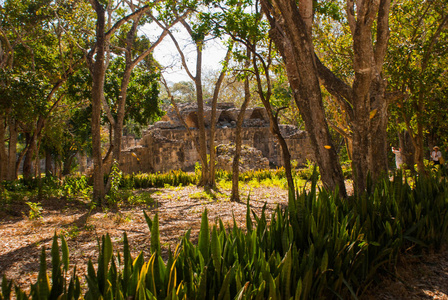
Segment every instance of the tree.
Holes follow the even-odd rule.
[[[8,15],[2,14],[1,29],[6,52],[4,67],[2,71],[2,92],[7,103],[5,110],[8,114],[8,121],[10,134],[9,141],[9,152],[7,165],[10,173],[6,176],[11,179],[15,177],[21,159],[24,155],[23,172],[25,178],[32,178],[32,165],[38,157],[38,150],[44,127],[53,112],[63,100],[63,94],[60,90],[69,76],[80,66],[80,55],[71,46],[69,41],[61,30],[61,21],[54,15],[70,7],[59,7],[57,3],[45,2],[36,3],[32,1],[22,1],[19,5],[16,0],[6,1],[3,10],[8,10]],[[26,146],[23,152],[19,156],[19,160],[15,162],[18,129],[22,131],[26,137]],[[16,163],[16,168],[11,167]]]
[[[393,121],[398,123],[398,130],[408,132],[414,150],[413,154],[419,172],[425,172],[424,161],[426,148],[424,139],[433,147],[439,138],[431,139],[431,131],[435,128],[443,128],[446,122],[440,119],[440,107],[445,106],[447,100],[443,90],[446,85],[443,81],[444,74],[448,65],[446,59],[448,42],[448,15],[444,12],[448,9],[446,1],[430,1],[422,3],[413,1],[402,1],[392,6],[392,33],[387,62],[385,68],[389,78],[389,88],[393,91],[398,91],[400,96],[394,101],[391,108]],[[406,153],[411,149],[404,149]]]
[[[133,8],[131,13],[121,17],[112,25],[113,2],[109,2],[105,7],[99,0],[88,0],[96,14],[96,20],[95,39],[90,51],[85,50],[86,61],[92,76],[92,136],[92,153],[94,166],[93,177],[93,201],[101,204],[105,194],[105,190],[103,178],[103,160],[101,150],[101,109],[105,99],[104,94],[104,85],[109,56],[111,38],[123,24],[140,19],[142,15],[150,10],[152,6],[146,5],[136,9]],[[134,24],[135,28],[131,30],[130,39],[133,40],[138,21]],[[109,18],[106,25],[106,11]],[[119,121],[122,121],[122,111],[119,117]],[[129,62],[130,66],[137,62]],[[129,77],[133,67],[129,70]],[[119,107],[124,109],[124,104]],[[121,83],[127,85],[126,81]],[[121,130],[119,133],[121,138]]]
[[[331,94],[341,98],[345,110],[351,115],[353,130],[353,166],[355,190],[361,194],[367,187],[367,179],[369,172],[374,180],[387,170],[387,138],[386,134],[387,118],[387,100],[385,96],[385,84],[382,74],[382,70],[389,35],[388,26],[390,1],[382,0],[377,2],[363,1],[346,1],[346,18],[353,42],[353,68],[354,76],[352,85],[350,86],[325,67],[315,53],[313,42],[313,1],[303,0],[298,3],[287,0],[275,0],[271,2],[265,0],[261,3],[271,25],[271,35],[284,58],[290,83],[293,90],[296,103],[306,124],[321,172],[322,180],[326,186],[333,189],[339,187],[340,192],[345,194],[344,180],[325,117],[320,81]]]
[[[216,105],[220,90],[226,71],[226,65],[230,58],[230,52],[228,51],[223,64],[223,68],[215,84],[212,100],[212,114],[210,124],[211,129],[210,138],[208,139],[205,127],[204,108],[204,95],[202,79],[202,74],[203,68],[202,63],[203,47],[205,47],[206,36],[211,32],[211,25],[209,15],[205,13],[196,13],[197,19],[191,19],[191,24],[184,19],[181,19],[180,22],[185,30],[193,41],[196,54],[195,74],[192,73],[187,62],[185,55],[173,33],[170,32],[169,34],[181,58],[182,65],[188,75],[194,83],[196,94],[196,101],[198,108],[197,114],[198,120],[198,134],[199,144],[198,146],[201,163],[201,179],[199,183],[200,186],[211,187],[215,187],[214,160],[214,153],[210,155],[210,162],[207,158],[207,141],[209,141],[210,153],[214,152],[214,133],[216,114]]]
[[[134,68],[145,61],[148,68],[146,72],[155,71],[155,68],[150,65],[155,63],[151,61],[151,54],[167,34],[169,29],[181,19],[185,18],[185,14],[170,20],[169,26],[166,26],[161,34],[154,42],[150,42],[146,37],[137,37],[137,28],[143,24],[145,14],[149,14],[154,21],[155,17],[151,15],[148,9],[139,9],[130,3],[129,8],[135,14],[130,21],[131,25],[118,36],[119,44],[114,46],[116,54],[124,55],[124,67],[120,75],[121,84],[118,97],[115,101],[116,104],[115,109],[116,113],[115,116],[109,119],[114,130],[114,138],[111,144],[113,148],[113,159],[120,162],[121,146],[121,142],[124,122],[126,115],[126,104],[129,86]],[[157,97],[149,96],[146,100],[153,100],[157,107]],[[154,87],[156,77],[146,77],[149,79],[154,80],[154,82],[147,82]],[[158,92],[158,90],[153,90],[153,92]],[[152,104],[147,102],[147,106]],[[159,110],[157,108],[155,112]]]
[[[231,201],[240,202],[239,187],[239,168],[242,140],[241,136],[242,126],[244,119],[245,112],[250,102],[251,98],[250,83],[249,72],[246,72],[246,75],[244,79],[244,100],[241,107],[237,120],[235,136],[235,153],[232,164],[232,190],[230,198]],[[246,69],[248,69],[250,65],[251,61],[251,53],[249,49],[247,49],[247,58],[245,64]]]

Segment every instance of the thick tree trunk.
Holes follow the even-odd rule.
[[[374,180],[387,170],[387,153],[388,149],[386,135],[387,113],[387,102],[384,95],[385,84],[381,74],[389,36],[388,19],[390,0],[382,0],[375,2],[361,0],[356,2],[347,0],[347,18],[353,38],[354,56],[354,82],[351,88],[336,78],[329,70],[325,68],[315,56],[311,37],[310,14],[311,0],[300,0],[298,5],[293,0],[275,0],[271,2],[263,0],[262,4],[271,24],[271,35],[285,60],[286,68],[295,99],[306,125],[321,173],[324,184],[331,189],[339,186],[344,194],[344,190],[342,172],[333,147],[325,118],[317,75],[329,92],[345,99],[350,116],[353,133],[353,152],[352,156],[355,188],[358,193],[365,192],[369,172]],[[372,33],[376,24],[376,42],[374,45]]]
[[[388,161],[387,154],[389,150],[389,146],[387,134],[388,112],[388,106],[387,102],[384,98],[385,86],[382,84],[378,91],[378,98],[375,98],[375,101],[370,104],[373,109],[370,115],[371,117],[370,122],[369,135],[370,139],[369,144],[369,164],[368,168],[372,175],[372,179],[375,181],[381,177],[387,175],[388,165]]]
[[[388,149],[386,132],[387,126],[387,102],[385,96],[385,83],[381,75],[389,35],[388,26],[389,0],[383,0],[376,6],[367,1],[359,1],[356,8],[357,12],[355,17],[354,7],[347,7],[348,17],[353,37],[354,59],[354,68],[355,76],[352,89],[353,121],[353,157],[355,190],[360,194],[367,189],[367,179],[369,172],[374,182],[387,170],[387,153]],[[377,22],[377,38],[375,46],[373,42],[372,31],[375,18]]]
[[[320,169],[321,177],[323,183],[328,189],[333,190],[338,188],[341,195],[346,195],[344,179],[342,171],[335,148],[333,144],[325,116],[316,64],[314,60],[314,49],[311,36],[309,34],[310,30],[306,28],[306,24],[303,20],[294,1],[284,0],[276,0],[272,2],[273,6],[267,1],[263,0],[262,3],[264,11],[268,14],[272,29],[270,34],[281,53],[285,62],[286,69],[295,101],[304,120],[306,129],[309,134],[315,157]]]
[[[414,169],[415,161],[415,148],[413,144],[411,135],[410,134],[407,130],[405,130],[399,134],[399,146],[402,150],[403,156],[403,161],[409,169],[413,172],[415,172],[415,167]]]

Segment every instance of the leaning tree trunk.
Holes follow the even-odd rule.
[[[314,152],[314,156],[319,166],[322,182],[329,189],[334,190],[338,188],[340,194],[345,196],[346,192],[343,174],[336,151],[332,141],[325,115],[317,72],[317,68],[314,58],[314,49],[308,23],[304,21],[294,1],[284,0],[272,0],[272,7],[270,2],[262,0],[263,10],[268,14],[272,29],[270,33],[284,60],[288,77],[295,101],[304,120]]]
[[[291,156],[286,141],[282,135],[279,127],[278,120],[278,115],[280,108],[274,116],[270,102],[270,98],[272,94],[271,86],[270,81],[269,69],[264,63],[265,70],[267,90],[263,92],[263,84],[260,75],[259,69],[257,65],[256,53],[253,60],[253,66],[257,80],[258,88],[261,100],[265,108],[269,118],[270,128],[271,133],[276,137],[282,151],[283,165],[285,169],[285,174],[287,179],[288,187],[289,192],[294,192],[295,188],[291,169]]]

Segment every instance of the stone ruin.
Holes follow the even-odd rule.
[[[241,150],[239,162],[239,172],[245,172],[251,170],[256,170],[269,169],[270,165],[269,160],[263,156],[261,151],[247,145],[242,145]],[[216,166],[218,169],[222,169],[226,171],[232,171],[233,160],[235,153],[235,144],[221,144],[216,147]]]
[[[150,126],[144,131],[141,140],[136,140],[132,137],[123,137],[123,147],[120,164],[120,169],[126,173],[153,172],[163,172],[180,169],[186,171],[192,171],[196,163],[200,160],[191,136],[178,117],[173,107],[171,105],[165,116],[158,122]],[[259,158],[257,163],[252,162],[247,166],[243,166],[240,170],[259,169],[283,165],[280,145],[270,131],[269,124],[269,119],[265,109],[257,107],[248,109],[245,112],[241,137],[246,149],[255,148],[249,151],[249,155]],[[215,139],[215,145],[226,145],[233,144],[235,140],[236,122],[240,110],[235,108],[232,103],[218,103],[217,108],[217,115]],[[308,159],[314,159],[307,133],[291,125],[280,125],[281,132],[287,143],[292,159],[297,161],[300,166]],[[198,129],[197,104],[193,103],[178,104],[181,116],[192,133],[194,139],[198,140]],[[204,115],[206,134],[210,134],[211,106],[206,104],[204,108]],[[226,157],[217,156],[218,167],[230,170],[233,159],[229,160],[227,151]],[[218,150],[223,146],[217,146]],[[241,159],[247,161],[251,159]]]

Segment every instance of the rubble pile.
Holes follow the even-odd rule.
[[[246,145],[242,145],[240,156],[239,172],[245,172],[251,170],[269,169],[269,160],[263,156],[261,151],[254,148]],[[217,163],[217,168],[222,169],[227,171],[231,171],[234,157],[235,153],[235,146],[232,142],[231,144],[221,144],[216,147]]]

